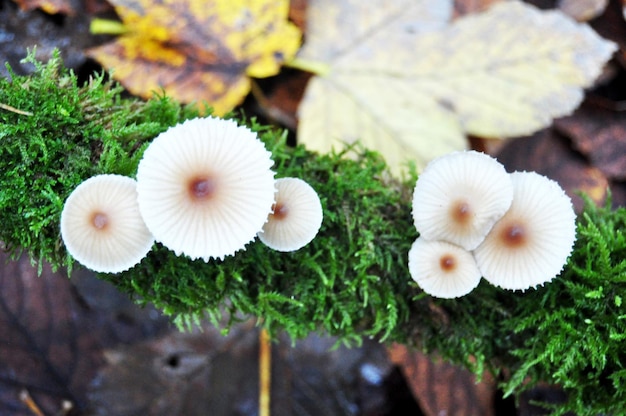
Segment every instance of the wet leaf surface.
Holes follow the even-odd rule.
[[[7,61],[17,74],[29,74],[33,69],[32,65],[19,62],[27,56],[27,51],[36,47],[36,57],[43,62],[47,62],[55,48],[59,48],[62,56],[67,67],[76,69],[86,64],[87,59],[84,49],[102,42],[106,37],[89,35],[89,26],[92,13],[105,11],[109,6],[102,0],[88,0],[72,2],[72,7],[75,13],[70,15],[61,13],[53,15],[48,14],[39,9],[28,11],[21,10],[17,4],[9,0],[0,0],[0,59],[2,63],[0,67],[0,76],[5,77],[9,75],[5,65]]]
[[[588,103],[577,110],[572,116],[557,120],[555,124],[556,130],[571,139],[577,150],[588,158],[592,165],[599,169],[608,178],[618,180],[626,180],[626,111],[614,111]]]
[[[148,416],[183,415],[255,415],[258,411],[258,330],[249,322],[235,327],[225,338],[212,326],[193,334],[170,333],[167,337],[108,352],[109,361],[91,385],[90,390],[94,414],[102,416],[123,416],[139,414]],[[381,345],[369,342],[360,348],[348,349],[344,347],[332,349],[335,340],[312,335],[293,346],[283,337],[272,345],[272,361],[271,414],[308,416],[327,415],[419,415],[420,411],[411,399],[389,389],[394,368],[388,360]],[[395,407],[398,403],[405,408]]]
[[[64,400],[70,402],[77,415],[86,408],[86,386],[94,376],[98,367],[103,363],[102,349],[123,342],[133,342],[156,334],[167,327],[167,323],[153,310],[141,310],[132,306],[129,300],[88,272],[77,272],[71,281],[64,275],[52,272],[48,266],[44,266],[40,277],[25,257],[16,262],[7,262],[6,255],[0,254],[0,261],[0,344],[0,414],[23,415],[33,415],[19,399],[21,392],[27,391],[44,414],[58,414]],[[88,288],[87,298],[80,293]],[[81,282],[76,286],[71,283]]]
[[[255,415],[258,411],[258,330],[251,321],[235,326],[228,336],[209,324],[196,333],[181,333],[170,325],[168,320],[152,308],[140,308],[111,286],[84,270],[76,271],[71,279],[44,266],[40,277],[25,257],[12,263],[2,254],[0,277],[0,373],[0,415],[34,416],[19,396],[26,391],[45,415],[58,415],[66,402],[72,405],[71,415],[230,415]],[[313,335],[291,347],[291,341],[283,337],[272,346],[272,415],[294,415],[347,414],[367,416],[402,415],[419,415],[417,406],[380,344],[368,342],[361,348],[332,348],[336,340]]]
[[[418,399],[421,406],[427,415],[466,416],[491,416],[496,415],[494,405],[495,385],[488,375],[482,383],[476,383],[475,377],[466,370],[449,363],[438,361],[419,352],[410,350],[405,346],[396,344],[389,348],[389,354],[393,362],[400,366],[405,375],[414,394]]]

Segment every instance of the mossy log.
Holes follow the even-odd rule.
[[[351,345],[367,337],[406,344],[427,351],[433,351],[480,374],[487,368],[500,378],[506,393],[517,394],[540,380],[561,385],[569,395],[569,402],[554,409],[556,415],[572,409],[579,415],[620,414],[626,406],[626,355],[622,346],[626,335],[626,305],[623,300],[626,283],[626,241],[624,234],[626,210],[588,205],[579,216],[575,249],[561,275],[546,285],[523,292],[503,291],[483,281],[471,294],[455,300],[435,299],[425,294],[411,281],[407,267],[407,253],[417,234],[411,218],[411,197],[416,175],[401,180],[393,179],[380,155],[357,146],[341,153],[315,154],[300,146],[288,147],[284,132],[239,117],[239,122],[253,129],[272,153],[277,177],[294,176],[304,179],[319,192],[324,211],[324,222],[318,235],[309,245],[293,253],[274,252],[256,241],[233,257],[206,262],[177,256],[158,244],[141,263],[125,273],[100,275],[141,303],[153,303],[184,327],[203,317],[222,322],[224,315],[232,321],[243,315],[254,315],[272,333],[283,330],[296,339],[314,331],[328,333]],[[60,237],[59,220],[65,199],[78,184],[97,173],[116,173],[133,177],[145,146],[160,132],[198,113],[161,95],[147,102],[122,97],[123,89],[104,75],[96,75],[82,86],[56,55],[46,65],[29,58],[36,67],[35,74],[0,80],[0,168],[3,176],[0,196],[0,239],[14,257],[25,250],[35,264],[51,263],[54,268],[79,267],[66,252]]]

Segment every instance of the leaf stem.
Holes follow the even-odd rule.
[[[324,76],[328,75],[331,69],[329,64],[323,62],[307,60],[296,57],[291,60],[284,63],[284,66],[291,68],[298,69],[315,74],[315,75]]]
[[[122,23],[116,20],[95,18],[90,22],[90,33],[98,35],[98,34],[109,35],[119,35],[127,33],[129,31],[127,27]]]

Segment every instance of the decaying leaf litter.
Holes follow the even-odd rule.
[[[103,415],[120,416],[142,414],[153,416],[206,415],[255,414],[258,380],[255,376],[259,329],[249,320],[233,328],[227,337],[209,323],[191,333],[181,333],[161,314],[151,307],[141,308],[89,271],[81,270],[70,279],[63,273],[53,273],[47,265],[40,277],[25,255],[16,261],[8,262],[8,256],[2,253],[0,272],[0,326],[4,336],[0,344],[0,413],[15,416],[34,416],[24,399],[46,415]],[[287,339],[275,345],[273,393],[282,398],[273,404],[273,414],[345,414],[351,408],[359,408],[362,414],[391,414],[392,402],[383,379],[393,379],[393,369],[380,345],[372,342],[360,349],[331,349],[334,339],[314,336],[299,342],[295,349]],[[410,396],[393,396],[411,407]],[[362,370],[373,372],[370,378],[359,376]],[[315,363],[315,373],[310,373],[311,363]]]

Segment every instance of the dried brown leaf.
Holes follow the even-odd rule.
[[[584,193],[598,204],[604,203],[610,182],[600,170],[590,165],[582,155],[572,150],[570,142],[553,129],[546,129],[530,137],[515,139],[507,142],[497,154],[498,160],[503,163],[508,171],[532,170],[557,181],[572,199],[576,211],[580,212],[583,207],[583,201],[577,194],[578,190]]]
[[[215,416],[257,414],[259,382],[258,367],[258,330],[249,322],[233,328],[226,338],[217,329],[207,326],[201,331],[191,334],[172,333],[163,338],[107,353],[109,365],[102,370],[91,386],[92,411],[99,416],[127,416],[139,414],[146,416],[168,416],[176,414],[188,416],[210,415]],[[271,404],[273,416],[308,416],[354,414],[365,415],[386,415],[391,403],[384,383],[392,368],[380,344],[370,342],[359,348],[350,349],[343,347],[332,349],[335,340],[312,335],[293,346],[284,336],[272,344]]]
[[[562,134],[570,138],[577,149],[590,160],[591,164],[605,174],[609,179],[626,180],[626,111],[614,111],[591,104],[585,104],[572,115],[555,121],[555,128]]]
[[[436,359],[425,355],[419,352],[410,350],[404,345],[394,344],[388,350],[391,360],[402,369],[415,396],[428,416],[437,416],[443,414],[450,416],[489,416],[494,415],[493,400],[495,388],[494,382],[487,376],[483,382],[477,384],[474,376],[465,369]]]
[[[15,0],[21,9],[25,11],[29,11],[37,9],[40,9],[49,14],[64,14],[72,16],[76,14],[75,8],[76,4],[76,0]]]
[[[26,391],[46,416],[58,414],[67,400],[78,413],[86,408],[86,386],[103,362],[102,350],[104,346],[114,345],[122,340],[131,341],[156,333],[157,321],[144,325],[150,319],[149,310],[142,311],[130,304],[129,300],[104,282],[98,281],[90,274],[76,274],[71,280],[61,273],[53,273],[48,265],[44,265],[40,277],[26,256],[9,263],[6,254],[0,253],[0,373],[0,415],[34,416],[20,399],[20,393]],[[83,296],[80,291],[87,288],[98,291],[88,296]],[[80,281],[82,286],[72,286],[74,279]]]

